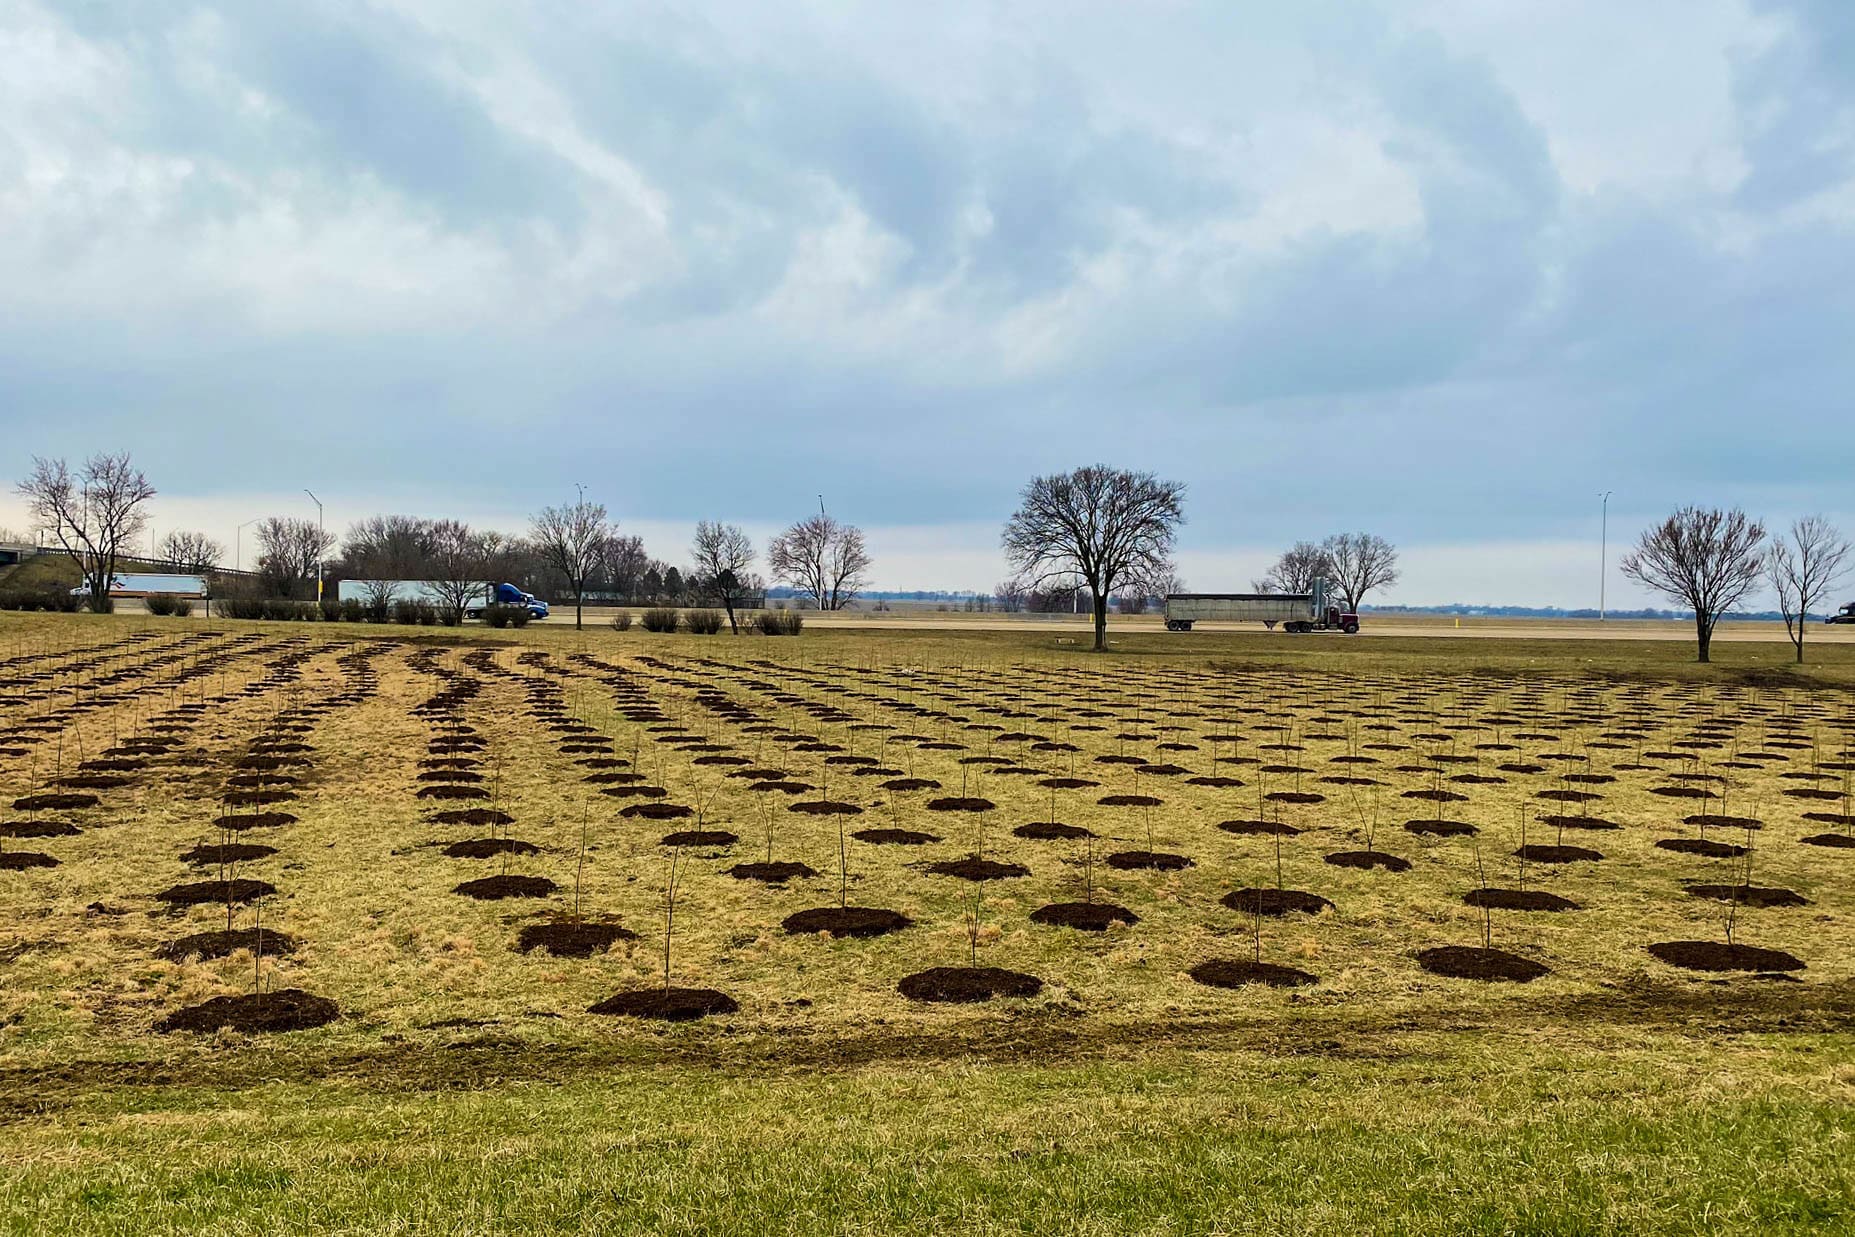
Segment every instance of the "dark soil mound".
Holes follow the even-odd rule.
[[[555,883],[545,878],[519,875],[499,875],[463,882],[454,888],[454,892],[479,900],[495,900],[520,897],[544,897],[556,891]]]
[[[1497,888],[1478,888],[1464,895],[1463,902],[1472,907],[1526,911],[1560,912],[1581,909],[1579,904],[1556,894],[1540,890],[1521,890]]]
[[[1100,783],[1089,779],[1074,777],[1051,777],[1039,780],[1038,785],[1042,787],[1054,789],[1077,789],[1098,787]]]
[[[1075,839],[1095,836],[1090,829],[1057,822],[1035,822],[1020,826],[1013,830],[1013,835],[1022,838],[1038,840]]]
[[[181,856],[183,862],[195,865],[208,866],[257,860],[277,853],[277,849],[266,845],[243,843],[205,844],[196,846]]]
[[[1053,926],[1063,926],[1085,931],[1102,932],[1115,922],[1131,925],[1139,922],[1138,916],[1126,908],[1111,904],[1087,902],[1068,902],[1045,905],[1033,911],[1030,917],[1033,922]]]
[[[778,884],[794,878],[816,876],[816,871],[804,863],[788,861],[740,863],[724,871],[737,879],[756,880],[771,884]]]
[[[58,778],[56,785],[74,789],[86,789],[107,790],[129,785],[133,779],[124,776],[95,773],[81,773]]]
[[[973,881],[983,881],[1028,876],[1030,870],[1022,865],[988,860],[976,857],[968,857],[960,860],[936,862],[928,866],[927,871],[934,874],[951,876]]]
[[[1601,818],[1585,815],[1544,814],[1538,818],[1542,824],[1550,828],[1563,828],[1599,831],[1615,830],[1621,827],[1618,823]]]
[[[1649,788],[1649,793],[1664,797],[1679,798],[1708,799],[1716,797],[1711,792],[1703,788],[1694,786],[1662,786]]]
[[[1717,971],[1785,972],[1805,969],[1805,963],[1791,954],[1781,951],[1744,945],[1707,941],[1672,941],[1648,945],[1647,950],[1651,955],[1668,964],[1692,970]]]
[[[517,949],[525,954],[538,948],[551,955],[560,957],[583,958],[608,951],[616,941],[636,939],[636,933],[615,924],[578,922],[555,922],[523,926],[518,934]]]
[[[1406,821],[1403,828],[1414,834],[1449,837],[1454,836],[1472,836],[1479,832],[1476,826],[1465,822],[1441,819],[1420,819]]]
[[[683,830],[668,834],[663,837],[660,844],[665,846],[682,847],[722,847],[731,845],[738,841],[738,836],[730,832],[717,830]]]
[[[739,1007],[735,1000],[716,990],[706,989],[670,987],[623,991],[589,1007],[591,1013],[639,1017],[673,1021],[689,1021],[707,1016],[737,1012]]]
[[[63,822],[31,820],[0,823],[0,837],[15,838],[33,838],[75,836],[81,832],[76,826]]]
[[[1260,914],[1266,917],[1274,917],[1292,913],[1316,914],[1325,909],[1333,909],[1333,904],[1325,898],[1305,891],[1269,888],[1243,888],[1225,895],[1221,903],[1229,909],[1252,915]]]
[[[1277,821],[1270,821],[1259,819],[1222,820],[1216,827],[1220,830],[1237,835],[1288,836],[1295,836],[1303,832],[1299,828]]]
[[[621,810],[619,815],[625,818],[658,820],[679,819],[694,816],[694,810],[688,806],[658,802],[647,802],[628,806]]]
[[[227,1029],[249,1032],[279,1032],[319,1027],[335,1019],[339,1011],[333,1001],[293,988],[270,992],[217,997],[200,1004],[181,1009],[156,1023],[154,1029],[161,1034],[179,1031],[206,1033]]]
[[[849,836],[866,843],[879,844],[920,845],[938,842],[942,840],[939,836],[923,832],[897,828],[884,827],[856,831]]]
[[[1162,806],[1163,800],[1154,796],[1135,794],[1111,794],[1098,799],[1098,804],[1105,806],[1138,806],[1145,807]]]
[[[428,819],[432,823],[477,826],[505,825],[514,823],[514,817],[500,810],[481,808],[451,809],[436,813]]]
[[[1705,828],[1729,828],[1741,830],[1762,830],[1763,822],[1756,818],[1736,815],[1709,813],[1699,813],[1683,817],[1683,823]]]
[[[1161,852],[1136,850],[1112,853],[1104,860],[1109,866],[1118,870],[1158,870],[1165,871],[1180,870],[1193,866],[1193,860],[1183,855]]]
[[[940,783],[933,779],[914,777],[901,777],[880,783],[882,789],[894,791],[910,791],[926,789],[936,789],[940,787]]]
[[[1659,839],[1654,845],[1658,848],[1678,853],[1690,854],[1713,858],[1730,858],[1742,856],[1746,853],[1746,848],[1740,845],[1696,838]]]
[[[1278,987],[1297,987],[1318,983],[1317,977],[1310,973],[1289,967],[1246,960],[1213,959],[1199,964],[1187,972],[1193,980],[1204,985],[1222,988],[1237,988],[1254,984]]]
[[[489,792],[481,787],[448,784],[423,786],[416,792],[419,799],[441,799],[448,800],[471,799],[485,799],[489,797]]]
[[[1219,775],[1200,775],[1186,779],[1188,784],[1216,788],[1231,788],[1240,787],[1246,784],[1242,779]]]
[[[278,827],[294,823],[298,818],[292,814],[283,812],[259,812],[226,815],[215,818],[212,823],[215,828],[237,832],[255,828]]]
[[[178,884],[155,895],[157,899],[173,905],[188,905],[240,903],[276,893],[275,887],[268,882],[242,878],[228,881],[219,880]]]
[[[661,786],[647,785],[606,786],[600,791],[604,796],[616,798],[663,799],[669,792]]]
[[[823,800],[815,801],[802,801],[790,804],[788,810],[792,812],[817,816],[850,815],[862,814],[863,809],[857,805],[843,801]]]
[[[953,796],[932,799],[926,804],[927,810],[939,812],[984,812],[994,810],[997,804],[986,798]]]
[[[1359,869],[1383,868],[1394,873],[1409,871],[1412,865],[1409,860],[1387,853],[1374,850],[1360,850],[1330,853],[1323,857],[1326,863],[1336,866]]]
[[[40,852],[21,851],[0,852],[0,871],[19,871],[36,868],[47,868],[60,866],[59,861],[51,856]]]
[[[1855,835],[1830,833],[1826,833],[1804,837],[1801,841],[1805,844],[1822,847],[1835,848],[1855,848]]]
[[[287,790],[245,790],[226,793],[222,801],[229,806],[257,806],[286,801],[294,798],[294,792]],[[473,789],[473,796],[478,797],[487,797],[487,792]],[[427,790],[443,790],[452,788],[438,787]],[[420,791],[421,797],[426,792]]]
[[[1447,977],[1488,981],[1508,981],[1525,983],[1551,973],[1549,968],[1540,963],[1496,949],[1460,946],[1447,946],[1422,950],[1415,957],[1424,970]]]
[[[12,808],[21,811],[64,810],[76,810],[96,806],[100,801],[97,795],[84,793],[41,792],[14,799]]]
[[[1564,845],[1528,844],[1517,849],[1513,855],[1529,861],[1550,864],[1557,864],[1587,861],[1598,861],[1604,858],[1603,853],[1588,848]]]
[[[446,846],[442,853],[448,857],[472,859],[485,859],[504,854],[538,854],[538,847],[525,841],[506,838],[491,839],[471,839],[458,841]]]
[[[1810,905],[1806,899],[1790,889],[1745,885],[1698,884],[1687,886],[1685,891],[1691,896],[1737,903],[1754,907],[1784,907]]]
[[[292,937],[274,931],[253,929],[211,931],[185,936],[157,950],[157,956],[166,960],[178,962],[190,957],[205,959],[223,958],[242,950],[269,956],[283,956],[293,952],[296,944]]]
[[[1310,805],[1325,802],[1325,796],[1318,793],[1311,792],[1279,791],[1269,793],[1264,797],[1271,802],[1304,805]],[[1433,792],[1440,794],[1445,792]]]
[[[913,922],[906,916],[889,909],[855,907],[819,907],[795,913],[782,921],[782,927],[787,933],[797,935],[827,932],[834,936],[863,938],[879,936],[908,927]]]
[[[786,780],[756,781],[749,786],[749,790],[762,793],[780,793],[792,795],[801,794],[813,789],[812,785],[800,781]]]
[[[907,999],[924,1002],[963,1003],[983,1002],[997,996],[1028,997],[1036,995],[1042,989],[1042,981],[1034,976],[993,967],[936,967],[904,977],[898,984],[898,989]]]

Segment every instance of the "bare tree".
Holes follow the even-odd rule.
[[[742,528],[704,520],[698,523],[692,547],[693,568],[697,591],[721,604],[726,611],[732,634],[739,634],[736,610],[752,595],[763,590],[763,584],[751,571],[755,555],[751,539]]]
[[[999,610],[1006,613],[1016,613],[1025,610],[1029,589],[1022,578],[1014,576],[995,585],[994,594]]]
[[[472,605],[482,602],[491,553],[499,546],[486,543],[486,536],[455,520],[440,520],[432,525],[432,547],[430,588],[447,625],[459,625]]]
[[[146,505],[157,493],[126,452],[93,454],[76,473],[61,459],[33,458],[31,471],[16,491],[28,501],[35,523],[48,532],[64,552],[77,562],[88,588],[90,609],[103,614],[112,608],[110,589],[123,548],[138,541],[147,524]]]
[[[1362,533],[1329,535],[1321,544],[1319,550],[1324,559],[1327,577],[1340,592],[1346,612],[1356,613],[1370,591],[1395,585],[1399,577],[1396,548],[1380,536]]]
[[[383,582],[425,578],[434,546],[434,521],[400,514],[370,517],[351,526],[342,542],[343,570],[348,577]]]
[[[258,524],[256,536],[260,551],[258,569],[273,592],[293,596],[298,582],[316,577],[317,568],[336,544],[336,539],[313,520],[285,517],[268,517]]]
[[[1255,582],[1257,592],[1276,592],[1290,594],[1310,594],[1316,579],[1334,577],[1334,570],[1326,550],[1322,545],[1307,541],[1298,541],[1276,559],[1263,578]]]
[[[1814,515],[1794,520],[1787,537],[1774,538],[1766,557],[1766,571],[1795,650],[1796,662],[1803,663],[1806,627],[1811,606],[1825,598],[1846,574],[1851,545],[1825,517]]]
[[[822,513],[797,522],[771,541],[768,550],[769,567],[774,577],[791,585],[801,596],[811,598],[820,610],[839,610],[867,585],[867,572],[871,562],[861,530]]]
[[[223,556],[224,546],[202,532],[175,530],[163,537],[156,549],[156,559],[174,572],[190,574],[203,574],[216,568]]]
[[[1176,529],[1183,521],[1183,483],[1158,480],[1152,473],[1125,471],[1098,465],[1034,479],[1023,490],[1019,507],[1006,525],[1001,539],[1008,559],[1033,588],[1046,587],[1054,580],[1076,581],[1090,590],[1094,624],[1094,650],[1106,651],[1107,600],[1121,584],[1158,579],[1169,573]]]
[[[530,540],[541,561],[564,578],[574,595],[576,631],[583,627],[583,602],[586,584],[603,566],[610,542],[616,537],[616,530],[602,504],[587,502],[582,489],[575,503],[558,507],[546,507],[532,518]]]
[[[1693,609],[1696,621],[1699,662],[1709,662],[1711,637],[1720,615],[1729,611],[1757,585],[1763,569],[1765,529],[1738,509],[1727,511],[1689,507],[1676,512],[1659,525],[1642,533],[1635,548],[1626,554],[1620,564],[1623,574]]]
[[[646,551],[641,538],[634,535],[614,535],[608,539],[602,550],[599,578],[622,599],[628,601],[639,599],[652,561]]]

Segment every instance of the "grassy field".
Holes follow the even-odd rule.
[[[1780,643],[1732,643],[1699,668],[1679,645],[1625,641],[1292,641],[1266,634],[1124,635],[1114,654],[1094,658],[1050,632],[822,629],[795,641],[540,629],[501,634],[35,615],[0,617],[0,806],[6,851],[46,853],[59,865],[0,872],[0,1207],[15,1231],[182,1231],[1151,1232],[1814,1232],[1853,1228],[1855,852],[1803,841],[1844,829],[1802,815],[1847,815],[1852,648],[1833,646],[1799,672]],[[156,1033],[175,1010],[252,990],[254,981],[332,999],[336,1021],[283,1035]],[[739,1012],[676,1025],[586,1012],[611,992],[662,984],[664,891],[672,853],[680,862],[671,979],[726,992]],[[895,990],[908,973],[973,961],[1037,976],[1037,995],[968,1005],[918,1004]],[[1792,953],[1808,965],[1786,976],[1681,971],[1645,952],[1655,941],[1723,940],[1730,909],[1736,940]],[[76,809],[5,809],[164,726],[173,741]],[[1483,983],[1426,972],[1418,950],[1484,942],[1551,969],[1532,983]],[[518,932],[572,917],[577,882],[583,918],[637,933],[588,959],[518,951]],[[256,922],[297,942],[288,957],[161,958],[179,936]],[[787,933],[782,919],[841,899],[913,921],[873,940]],[[1206,959],[1255,957],[1316,976],[1303,988],[1210,988],[1187,974]],[[228,875],[277,887],[253,903],[166,906],[164,888]],[[1079,900],[1123,906],[1136,921],[1086,933],[1032,922],[1039,905]],[[1233,889],[1318,893],[1332,908],[1261,919],[1223,905]],[[1577,910],[1480,912],[1463,900],[1483,886],[1555,893]],[[463,880],[507,873],[553,881],[546,897],[478,901],[452,891]],[[1743,884],[1794,894],[1803,904],[1743,908],[1686,893],[1688,883]],[[264,782],[249,759],[282,721],[306,753]],[[429,744],[464,733],[478,783],[446,782]],[[180,856],[231,839],[275,849],[224,871]],[[727,874],[766,855],[816,871],[773,886]],[[1522,822],[1530,845],[1577,844],[1601,859],[1519,864]],[[930,870],[974,856],[1024,870],[976,882]],[[534,847],[481,860],[447,856],[449,843],[508,840]],[[1190,858],[1175,870],[1111,867],[1107,857],[1142,850]],[[227,833],[216,816],[285,809],[292,823]],[[939,839],[908,848],[854,840],[864,828],[907,828]],[[1334,866],[1326,856],[1359,849],[1409,863],[1405,871]],[[437,823],[438,813],[479,806],[507,814],[506,827]],[[1094,838],[1020,837],[1017,828],[1055,818]],[[1710,858],[1657,846],[1683,838],[1751,850]],[[732,759],[807,787],[756,791]],[[666,847],[666,834],[699,827],[738,839]],[[1696,812],[1754,818],[1754,829],[1684,824]],[[689,806],[687,819],[622,814],[643,803]],[[228,807],[228,795],[269,787],[278,803]],[[1404,827],[1436,818],[1475,827],[1449,836]],[[440,785],[475,786],[481,800],[420,797]],[[949,797],[984,798],[993,811],[934,811]],[[846,804],[855,816],[794,813],[803,802]],[[940,786],[882,790],[896,776]]]

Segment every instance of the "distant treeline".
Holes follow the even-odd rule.
[[[1365,612],[1382,615],[1415,614],[1473,617],[1500,617],[1598,619],[1600,615],[1596,608],[1576,608],[1511,606],[1454,603],[1434,606],[1367,606]],[[1603,616],[1612,619],[1693,620],[1695,613],[1691,610],[1645,608],[1628,610],[1610,609]],[[1784,615],[1774,610],[1752,612],[1730,612],[1720,615],[1721,621],[1782,621]],[[1821,621],[1826,615],[1812,613],[1807,616],[1808,621]]]

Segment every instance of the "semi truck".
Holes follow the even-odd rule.
[[[1290,594],[1250,593],[1172,593],[1165,597],[1165,618],[1167,631],[1189,632],[1196,622],[1261,622],[1272,631],[1279,624],[1286,632],[1298,634],[1319,631],[1338,631],[1354,635],[1359,629],[1359,615],[1343,610],[1330,597],[1326,580],[1316,579],[1310,592]]]
[[[389,601],[422,601],[437,606],[450,605],[454,594],[451,588],[433,581],[407,580],[384,581],[345,579],[338,584],[337,599],[370,602],[384,595]],[[512,584],[483,581],[472,583],[470,597],[464,611],[466,618],[479,618],[486,606],[493,604],[524,607],[535,619],[546,619],[550,612],[548,603]]]

